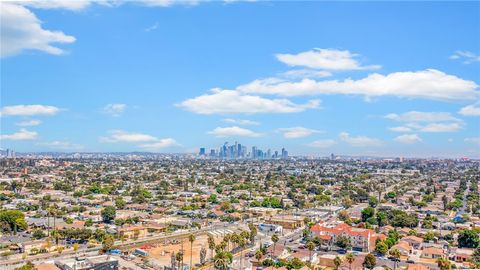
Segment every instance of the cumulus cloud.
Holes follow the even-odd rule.
[[[60,31],[51,31],[42,28],[40,21],[33,12],[23,6],[7,2],[2,2],[0,12],[1,17],[0,36],[0,56],[5,57],[12,56],[20,53],[25,50],[36,50],[55,55],[59,55],[65,52],[62,49],[51,44],[71,43],[75,41],[75,37],[67,35]]]
[[[155,137],[151,135],[140,133],[131,132],[127,132],[122,130],[111,130],[113,131],[109,131],[110,135],[106,137],[102,137],[99,139],[103,142],[113,142],[111,143],[118,142],[144,142],[155,141],[159,140]]]
[[[394,141],[405,144],[411,144],[419,142],[422,142],[422,139],[416,134],[404,134],[399,136],[398,135],[395,139],[394,137]]]
[[[93,2],[89,0],[76,0],[72,1],[58,0],[45,0],[29,1],[25,1],[10,1],[13,3],[34,8],[41,9],[64,9],[68,10],[77,11],[84,9],[90,5]],[[101,1],[96,1],[99,3]],[[108,1],[103,1],[106,2]]]
[[[208,134],[211,134],[217,137],[233,137],[237,136],[242,137],[258,137],[262,135],[262,134],[253,131],[248,129],[242,128],[237,126],[233,126],[231,127],[218,127],[213,130],[208,132]]]
[[[38,133],[34,131],[29,131],[26,129],[22,128],[21,130],[17,132],[12,134],[8,134],[0,135],[0,140],[33,140],[37,139],[38,135]]]
[[[172,138],[166,138],[164,139],[160,139],[152,143],[145,144],[141,144],[140,147],[148,151],[157,151],[166,148],[174,146],[176,146],[179,144]]]
[[[123,113],[127,106],[126,104],[108,104],[102,109],[104,113],[110,114],[111,116],[118,117]]]
[[[246,114],[263,113],[292,113],[301,112],[309,109],[318,108],[320,104],[320,100],[312,100],[304,104],[296,104],[287,99],[270,99],[252,95],[246,95],[234,90],[226,90],[214,89],[212,94],[207,94],[185,100],[176,106],[178,106],[192,112],[200,114],[219,114],[242,113]]]
[[[377,147],[382,145],[383,143],[381,140],[364,136],[357,136],[355,137],[346,132],[341,132],[339,135],[340,140],[341,140],[349,144],[354,147]]]
[[[460,119],[454,117],[448,112],[426,112],[414,111],[410,111],[402,114],[391,113],[386,115],[385,118],[388,119],[403,122],[435,122],[456,121],[460,121]]]
[[[158,138],[154,136],[147,134],[135,132],[129,132],[121,130],[111,130],[109,136],[105,137],[100,137],[99,139],[101,142],[112,143],[124,142],[129,143],[143,143],[137,146],[147,151],[157,151],[161,149],[169,147],[179,145],[173,138]]]
[[[471,64],[475,62],[480,62],[480,56],[472,52],[468,51],[457,51],[452,55],[451,54],[450,59],[454,60],[458,60],[462,61],[463,64]]]
[[[39,120],[31,119],[33,120],[29,120],[21,121],[15,124],[18,126],[26,127],[27,126],[36,126],[41,124],[41,121]]]
[[[388,129],[395,132],[410,132],[411,130],[411,128],[403,126],[398,126],[394,127],[389,127]]]
[[[222,120],[226,123],[241,125],[259,125],[260,123],[255,121],[244,119],[237,119],[227,118]]]
[[[293,127],[289,128],[283,128],[277,129],[278,132],[283,133],[284,138],[291,139],[297,138],[301,138],[309,136],[315,133],[319,133],[320,131],[303,127]]]
[[[447,112],[427,112],[412,111],[401,114],[391,113],[386,115],[385,118],[391,120],[405,123],[404,126],[399,126],[388,129],[396,132],[408,132],[412,131],[429,132],[453,132],[461,130],[463,128],[464,124],[463,120],[454,117],[451,113]]]
[[[318,140],[314,141],[313,142],[309,144],[309,146],[317,148],[329,148],[335,145],[336,143],[336,141],[331,139],[326,139],[322,140]]]
[[[0,116],[23,116],[44,115],[53,115],[57,114],[60,110],[59,108],[53,106],[41,105],[15,105],[13,106],[6,106],[2,108],[0,112]]]
[[[467,143],[476,144],[476,145],[480,145],[480,137],[469,137],[471,138],[466,138],[463,140]]]
[[[332,73],[328,71],[321,70],[303,69],[300,69],[296,70],[290,70],[286,72],[280,74],[281,77],[290,78],[288,79],[308,78],[322,78],[332,76]]]
[[[480,116],[480,104],[478,103],[474,104],[468,105],[460,109],[459,114],[461,114],[465,116]]]
[[[327,49],[317,49],[319,48],[296,54],[277,54],[275,55],[278,60],[290,66],[301,66],[315,69],[334,70],[354,70],[377,69],[381,67],[380,65],[363,66],[355,59],[359,56],[347,50]]]
[[[50,142],[46,142],[38,143],[38,145],[47,147],[52,149],[68,151],[79,151],[83,149],[85,147],[82,145],[73,143],[66,141],[52,141]]]
[[[478,86],[474,81],[470,81],[432,69],[409,72],[396,72],[385,75],[376,73],[368,75],[367,77],[359,80],[347,79],[342,81],[336,80],[330,80],[318,81],[310,79],[305,79],[298,81],[288,81],[270,78],[255,80],[247,84],[238,86],[237,90],[250,94],[272,94],[286,96],[307,96],[332,94],[355,95],[360,95],[368,98],[384,96],[392,96],[404,98],[417,98],[446,101],[465,100],[473,100],[477,98],[479,94],[477,90]]]

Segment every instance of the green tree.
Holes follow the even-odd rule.
[[[115,199],[115,205],[117,209],[124,209],[126,205],[126,203],[122,196],[120,196]]]
[[[395,249],[390,250],[389,254],[393,257],[394,257],[395,261],[394,259],[394,270],[398,269],[397,268],[398,261],[400,261],[400,258],[401,254],[399,250],[395,248]]]
[[[19,210],[0,210],[0,224],[2,224],[2,226],[0,226],[0,230],[4,231],[5,232],[11,232],[15,233],[19,231],[20,230],[25,230],[29,227],[28,226],[25,220],[25,215]]]
[[[307,242],[306,246],[309,251],[309,261],[311,264],[312,260],[312,253],[315,248],[315,246],[316,246],[314,242],[310,241],[308,242]]]
[[[441,257],[437,259],[437,265],[440,269],[441,270],[448,270],[452,269],[452,266],[448,258],[444,257]]]
[[[349,249],[347,248],[351,247],[351,243],[350,238],[349,238],[345,236],[338,236],[336,240],[335,245],[343,249]]]
[[[115,207],[111,206],[106,206],[101,212],[101,214],[102,218],[105,223],[111,223],[114,219],[115,221],[116,211]]]
[[[273,243],[273,249],[272,254],[273,252],[273,255],[276,250],[276,244],[279,240],[279,236],[277,234],[273,234],[271,238],[271,239]]]
[[[459,247],[471,248],[475,248],[479,245],[480,241],[478,232],[471,230],[465,229],[467,230],[462,230],[459,234],[458,239],[458,243]]]
[[[378,203],[378,199],[376,197],[372,196],[370,198],[369,196],[369,200],[368,202],[370,207],[375,208],[377,207]]]
[[[190,234],[188,239],[190,243],[190,247],[191,251],[190,256],[190,269],[194,268],[193,267],[192,261],[193,255],[193,242],[194,242],[196,238],[194,234]]]
[[[388,248],[387,243],[386,245],[384,241],[381,241],[377,242],[377,243],[375,247],[375,251],[380,254],[383,255],[384,255],[388,252]]]
[[[350,270],[352,269],[352,265],[355,260],[355,256],[351,253],[350,252],[346,255],[345,259],[348,264],[349,264],[349,268]]]
[[[363,222],[368,221],[366,220],[374,216],[375,214],[375,209],[371,207],[368,207],[364,208],[361,212],[361,217]]]
[[[114,237],[112,235],[108,234],[104,237],[104,238],[102,242],[102,248],[104,252],[105,252],[111,249],[114,245]]]
[[[366,255],[362,264],[365,268],[369,269],[373,269],[376,265],[376,257],[372,254],[370,253]]]
[[[338,256],[336,256],[333,261],[335,266],[335,270],[336,268],[337,270],[342,263],[342,259]]]

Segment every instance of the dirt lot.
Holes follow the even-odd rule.
[[[171,255],[173,251],[176,254],[181,250],[182,246],[182,240],[171,242],[167,241],[167,243],[162,242],[155,245],[147,245],[142,247],[149,255],[148,259],[152,259],[160,265],[165,265],[170,266],[171,262]],[[208,236],[205,234],[197,237],[193,244],[193,255],[192,262],[194,265],[200,262],[200,251],[203,245],[207,250],[207,259],[210,258],[211,252],[208,248]],[[191,254],[190,243],[187,238],[183,238],[184,260],[184,264],[189,264]],[[221,240],[221,237],[216,237],[215,239],[218,244]]]

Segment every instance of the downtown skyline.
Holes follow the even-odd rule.
[[[2,2],[1,60],[1,148],[24,152],[56,151],[75,152],[147,152],[198,153],[199,147],[216,148],[226,141],[237,141],[267,149],[288,149],[291,155],[327,155],[331,153],[346,155],[423,157],[480,157],[480,111],[479,94],[480,66],[480,40],[475,34],[480,25],[478,2],[441,3],[350,3],[312,2],[297,3],[279,2],[162,2],[97,3],[92,1],[76,2]],[[29,43],[34,37],[39,43]]]

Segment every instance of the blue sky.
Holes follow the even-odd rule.
[[[476,2],[415,2],[393,3],[367,2],[181,2],[171,1],[103,2],[47,2],[2,2],[1,103],[1,147],[24,151],[121,151],[196,152],[199,147],[216,148],[226,141],[275,150],[286,147],[291,153],[325,155],[332,153],[358,155],[480,157],[480,105],[479,101],[480,65],[480,4]]]

